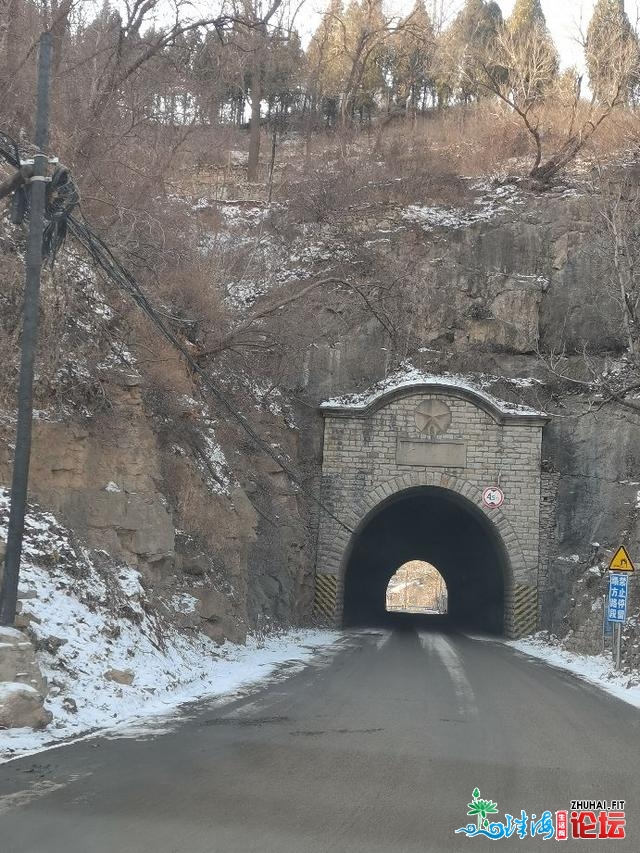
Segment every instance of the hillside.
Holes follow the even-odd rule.
[[[616,244],[600,219],[621,180],[635,187],[636,163],[612,164],[597,181],[585,161],[543,195],[511,175],[519,161],[471,176],[436,170],[408,153],[399,156],[395,129],[368,141],[357,137],[341,146],[332,137],[318,138],[311,160],[305,140],[295,133],[281,137],[271,183],[248,182],[242,137],[233,137],[217,168],[193,166],[197,148],[185,147],[155,205],[146,244],[133,210],[128,239],[114,248],[187,349],[192,366],[161,337],[138,308],[71,238],[44,274],[31,496],[100,560],[137,571],[148,605],[179,634],[242,643],[248,634],[312,623],[316,536],[322,506],[322,400],[367,390],[385,377],[420,372],[459,376],[505,401],[527,404],[552,415],[543,443],[543,547],[540,570],[541,627],[561,639],[569,650],[598,654],[601,650],[607,554],[620,541],[637,541],[637,420],[632,404],[636,365],[628,350],[618,280],[610,272]],[[0,382],[0,483],[9,485],[25,230],[4,218],[1,247],[5,281],[0,341],[6,367]],[[622,661],[629,674],[638,668],[638,592],[632,589],[632,617],[625,630]],[[106,231],[114,240],[125,221]],[[87,210],[103,221],[93,202]]]

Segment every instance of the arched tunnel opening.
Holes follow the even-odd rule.
[[[494,634],[504,634],[505,589],[510,575],[508,557],[497,529],[475,504],[455,492],[439,487],[424,487],[401,492],[380,505],[364,521],[353,537],[347,554],[344,578],[343,627],[381,627],[398,625],[398,614],[387,610],[386,598],[389,582],[399,567],[411,561],[424,561],[438,568],[447,586],[447,614],[430,617],[431,621],[463,630]],[[417,613],[413,619],[423,622],[426,617]],[[405,623],[412,615],[403,613]]]

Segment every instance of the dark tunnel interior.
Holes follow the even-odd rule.
[[[344,580],[343,627],[382,627],[397,624],[398,615],[386,611],[386,591],[389,580],[402,564],[411,560],[423,560],[435,565],[444,578],[448,589],[448,615],[431,617],[457,629],[496,634],[503,634],[505,583],[508,573],[508,559],[498,532],[478,507],[455,492],[439,487],[426,487],[402,492],[380,506],[354,535],[348,555]]]

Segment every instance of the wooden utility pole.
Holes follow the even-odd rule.
[[[22,344],[18,399],[18,412],[9,523],[2,588],[0,592],[0,625],[12,625],[15,620],[28,488],[33,410],[33,380],[38,331],[40,286],[48,158],[44,151],[48,141],[49,89],[52,46],[51,32],[40,35],[35,140],[38,151],[34,158],[32,175],[28,180],[30,184],[30,222],[26,260],[26,276],[24,302]]]

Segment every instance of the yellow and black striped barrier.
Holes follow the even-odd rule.
[[[538,593],[536,588],[516,583],[514,591],[513,618],[513,634],[516,639],[535,632],[538,624]]]
[[[337,576],[329,574],[317,574],[315,581],[314,611],[327,617],[333,619],[335,614],[337,601]]]

